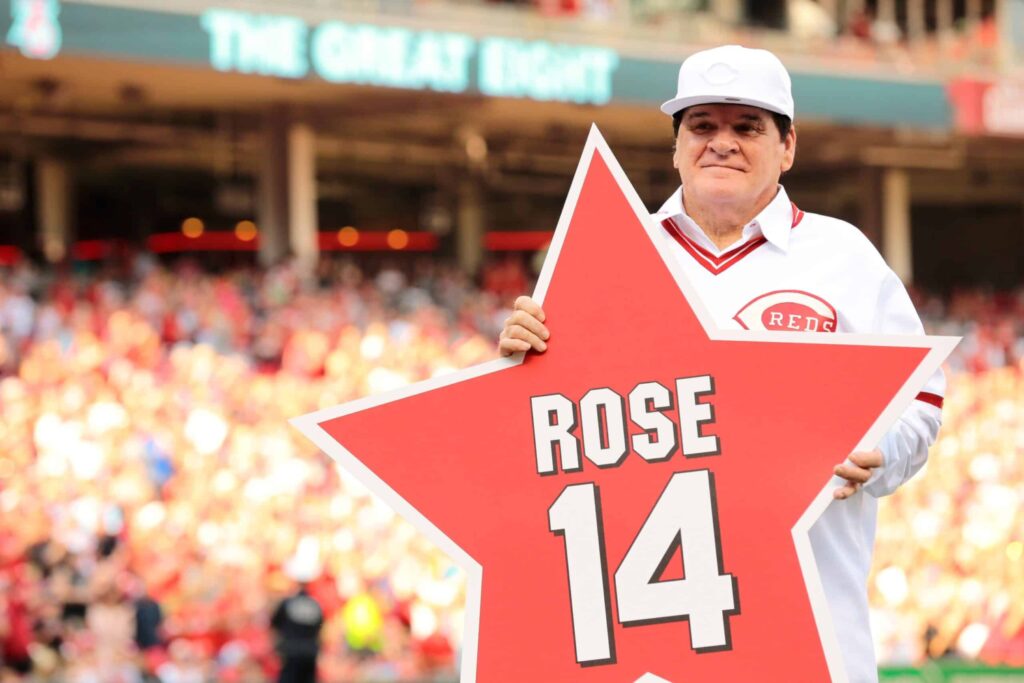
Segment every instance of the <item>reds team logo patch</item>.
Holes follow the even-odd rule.
[[[764,294],[754,299],[741,308],[734,318],[744,329],[753,330],[815,332],[836,332],[837,316],[834,307],[822,298],[797,290],[783,290]]]

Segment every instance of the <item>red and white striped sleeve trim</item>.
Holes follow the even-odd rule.
[[[934,406],[940,409],[942,409],[944,401],[943,397],[939,395],[927,392],[920,392],[915,398],[916,400],[924,402]]]

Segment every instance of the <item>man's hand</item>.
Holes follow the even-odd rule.
[[[880,449],[869,451],[861,451],[852,453],[848,458],[848,462],[839,465],[834,468],[834,473],[848,482],[844,485],[834,490],[834,498],[841,500],[852,496],[861,486],[869,480],[872,474],[872,469],[883,465],[884,459]]]
[[[543,323],[546,317],[542,309],[534,300],[527,296],[521,296],[516,299],[512,315],[505,320],[504,327],[499,337],[499,350],[502,356],[507,356],[532,349],[538,352],[543,352],[547,349],[546,341],[550,335]]]

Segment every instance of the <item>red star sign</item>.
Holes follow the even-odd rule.
[[[595,127],[587,143],[534,296],[542,302],[554,337],[545,354],[497,360],[397,391],[296,418],[293,424],[454,557],[468,572],[469,590],[461,681],[670,681],[674,683],[751,680],[844,681],[845,674],[806,532],[831,500],[831,468],[854,450],[873,447],[953,347],[952,339],[719,330],[677,267],[636,194]]]

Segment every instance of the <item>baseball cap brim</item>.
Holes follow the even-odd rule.
[[[792,114],[782,110],[778,107],[759,100],[748,98],[719,95],[697,95],[671,99],[662,104],[660,108],[662,112],[671,116],[684,109],[695,105],[715,103],[726,104],[738,104],[756,107],[792,118]]]

